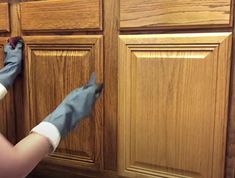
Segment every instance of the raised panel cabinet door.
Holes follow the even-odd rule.
[[[27,101],[25,101],[26,132],[26,133],[33,127],[40,122],[60,104],[66,95],[72,90],[85,84],[88,80],[92,72],[96,72],[97,82],[103,82],[103,77],[102,36],[98,35],[92,35],[88,36],[41,36],[33,37],[25,36],[25,67],[24,71],[25,83],[25,94]],[[46,160],[51,165],[59,165],[77,168],[82,168],[100,171],[103,166],[102,150],[103,144],[103,97],[102,95],[96,103],[91,117],[83,120],[79,123],[78,127],[63,140],[54,154]]]
[[[6,137],[7,137],[10,142],[11,140],[11,143],[15,143],[15,123],[14,118],[15,120],[14,103],[12,89],[13,88],[9,89],[8,88],[8,92],[6,96],[1,100],[0,101],[0,134],[2,134]],[[6,44],[7,40],[8,39],[4,37],[0,37],[0,70],[4,65],[4,55],[5,57],[4,50],[4,45]]]
[[[0,32],[8,32],[10,28],[9,21],[9,7],[8,3],[0,3]]]
[[[20,4],[21,20],[21,26],[23,31],[66,31],[87,30],[102,30],[102,0],[91,0],[93,1],[87,0],[52,0],[54,1],[46,0],[42,1],[25,1],[27,2],[22,1]]]
[[[118,153],[119,167],[119,173],[124,176],[143,178],[163,177],[166,178],[223,178],[225,154],[227,111],[231,45],[231,33],[199,33],[197,34],[176,34],[142,35],[121,35],[119,41],[119,70],[118,75],[119,83],[118,109],[119,129],[118,141],[119,149]]]
[[[167,28],[200,28],[205,27],[209,28],[226,26],[227,27],[232,26],[232,0],[180,0],[176,1],[168,0],[148,0],[150,1],[142,0],[120,0],[120,26],[122,30],[138,29]]]

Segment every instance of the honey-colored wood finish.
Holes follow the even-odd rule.
[[[182,0],[177,1],[163,0],[137,1],[98,0],[10,0],[9,4],[11,33],[0,30],[0,36],[12,36],[21,35],[26,39],[24,67],[24,73],[16,80],[14,88],[14,100],[8,103],[12,110],[11,114],[0,107],[0,115],[8,114],[0,123],[8,126],[3,126],[4,134],[16,133],[7,127],[13,123],[8,118],[15,118],[17,124],[16,131],[18,140],[27,135],[29,130],[39,122],[58,104],[69,91],[86,81],[90,72],[99,64],[103,66],[96,70],[100,78],[105,85],[101,101],[97,104],[92,117],[83,121],[61,144],[56,153],[40,163],[30,176],[32,178],[40,177],[55,178],[80,178],[84,177],[97,178],[117,178],[123,176],[141,178],[149,177],[154,178],[160,177],[171,178],[181,177],[202,178],[205,174],[209,178],[224,178],[223,172],[225,147],[221,147],[226,140],[222,132],[226,130],[226,88],[222,88],[228,80],[225,75],[228,70],[229,60],[226,60],[229,54],[225,53],[231,46],[229,35],[215,35],[212,41],[210,34],[200,35],[195,33],[200,32],[231,31],[233,14],[232,8],[233,0],[202,1]],[[122,30],[121,43],[124,43],[119,56],[124,57],[128,61],[122,61],[123,65],[131,63],[137,66],[125,66],[119,70],[126,69],[137,75],[130,78],[125,78],[126,82],[130,80],[131,84],[146,83],[142,88],[136,87],[136,92],[131,92],[141,99],[132,99],[131,108],[143,104],[144,108],[129,111],[136,117],[117,118],[117,102],[126,104],[124,100],[118,100],[118,77],[127,75],[128,73],[118,74],[118,39],[119,30]],[[133,33],[177,33],[185,31],[192,34],[176,35],[154,35],[132,36]],[[129,139],[126,149],[122,150],[122,141],[128,140],[124,133],[128,136],[136,134],[136,139]],[[152,99],[142,100],[146,93],[140,93],[137,89],[149,92],[146,97],[153,95]],[[217,60],[216,54],[225,54],[225,61]],[[155,100],[160,109],[152,111],[155,105],[150,103]],[[126,125],[130,124],[131,129],[124,129],[119,124]],[[156,80],[153,86],[149,81],[154,75]],[[129,49],[134,49],[129,57],[125,56]],[[145,128],[144,132],[135,132],[133,128],[140,129]],[[202,75],[207,76],[209,71],[210,80],[205,77],[199,82]],[[183,143],[173,148],[169,147],[175,143]],[[211,110],[215,113],[218,118],[212,118]],[[143,115],[145,107],[150,115]],[[117,133],[117,122],[122,132]],[[146,122],[141,122],[142,115],[144,120],[151,118]],[[168,148],[166,152],[161,154],[164,147]],[[163,117],[154,118],[156,113]],[[184,82],[192,85],[179,85]],[[126,85],[122,90],[129,91]],[[197,155],[201,162],[199,167]],[[154,92],[158,86],[160,91]],[[192,118],[186,119],[190,113]],[[122,156],[121,151],[128,154]],[[166,106],[164,111],[160,106]],[[235,178],[231,174],[228,178]],[[205,100],[196,100],[203,97]],[[201,88],[203,92],[197,93]],[[210,105],[208,109],[203,107]],[[208,154],[211,149],[215,150]],[[155,132],[156,136],[150,134]],[[200,144],[206,147],[201,148]],[[205,159],[201,160],[204,155]]]
[[[10,30],[9,19],[9,8],[8,3],[0,3],[0,32],[8,32]]]
[[[52,1],[48,0],[43,0],[45,1],[20,2],[21,16],[21,25],[23,31],[65,31],[86,30],[101,30],[102,26],[102,0],[65,0],[67,1],[61,0],[56,0]]]
[[[120,0],[120,26],[122,30],[129,29],[137,29],[160,28],[193,28],[204,27],[227,26],[227,27],[232,25],[231,17],[232,13],[231,8],[231,0],[218,0],[214,1],[206,0],[181,0],[177,1],[165,0],[153,0],[149,1],[143,0]]]
[[[105,169],[110,170],[116,171],[117,169],[117,112],[118,90],[117,74],[118,54],[118,31],[119,15],[118,17],[119,11],[119,2],[116,0],[105,0],[104,3],[104,10],[105,8],[104,15],[104,48],[105,52],[104,56],[105,76],[104,80],[105,86],[104,95],[105,93],[105,103],[104,107],[105,111],[104,120],[105,123],[104,128],[104,144],[108,146],[104,146],[104,163]]]
[[[26,82],[26,107],[26,114],[27,132],[46,117],[49,113],[53,111],[56,107],[70,91],[86,83],[92,72],[96,72],[97,82],[103,82],[103,47],[102,36],[64,36],[62,37],[56,36],[41,37],[24,37],[25,43],[25,56],[26,54],[24,75]],[[54,164],[59,164],[77,167],[84,167],[99,171],[103,169],[103,98],[101,97],[96,104],[91,118],[84,119],[75,130],[75,131],[60,143],[59,147],[49,160]]]
[[[229,73],[230,67],[231,39],[231,33],[208,33],[204,34],[180,34],[158,35],[124,35],[120,36],[119,53],[119,91],[118,104],[119,108],[118,112],[119,122],[119,158],[119,173],[124,176],[143,178],[152,177],[179,178],[222,178],[224,173],[227,110]]]

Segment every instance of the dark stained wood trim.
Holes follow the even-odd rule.
[[[234,1],[231,2],[233,3],[232,10],[232,15],[233,19],[230,20],[233,21],[233,39],[232,49],[231,68],[230,89],[229,98],[228,119],[227,134],[227,138],[226,157],[225,174],[225,178],[234,178],[235,176],[235,30],[234,25],[235,21],[234,14]]]
[[[4,129],[0,131],[4,136],[6,136],[9,141],[13,144],[15,144],[16,139],[15,130],[15,115],[14,104],[13,91],[11,87],[8,91],[7,95],[0,101],[0,105],[1,123],[1,127],[5,127]],[[6,45],[7,38],[5,37],[0,37],[0,47],[1,45],[0,57],[1,61],[0,62],[0,68],[4,67],[3,66],[4,58],[3,50],[5,43]]]
[[[104,108],[105,106],[104,133],[104,168],[107,170],[113,170],[113,171],[117,170],[117,101],[118,89],[117,79],[118,45],[118,36],[119,14],[119,1],[115,0],[104,0],[104,53],[105,69],[104,73],[105,79],[104,78],[105,84],[105,103]]]

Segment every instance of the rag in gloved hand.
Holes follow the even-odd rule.
[[[6,95],[7,91],[12,85],[16,77],[22,70],[22,55],[23,39],[20,37],[12,37],[8,39],[8,45],[7,43],[4,47],[4,52],[5,56],[4,61],[4,66],[0,71],[0,99],[1,99]]]
[[[9,45],[13,48],[11,49],[15,49],[17,45],[19,42],[23,44],[23,40],[22,37],[18,36],[14,37],[12,37],[8,39],[8,41]]]

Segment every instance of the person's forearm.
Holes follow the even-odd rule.
[[[51,146],[47,139],[48,138],[46,138],[35,133],[32,133],[26,137],[14,146],[10,145],[8,141],[1,135],[0,134],[0,139],[1,147],[3,144],[3,150],[1,149],[2,153],[0,153],[1,158],[6,161],[2,164],[0,164],[0,177],[9,178],[20,178],[24,177],[29,174],[34,167],[50,152]]]

